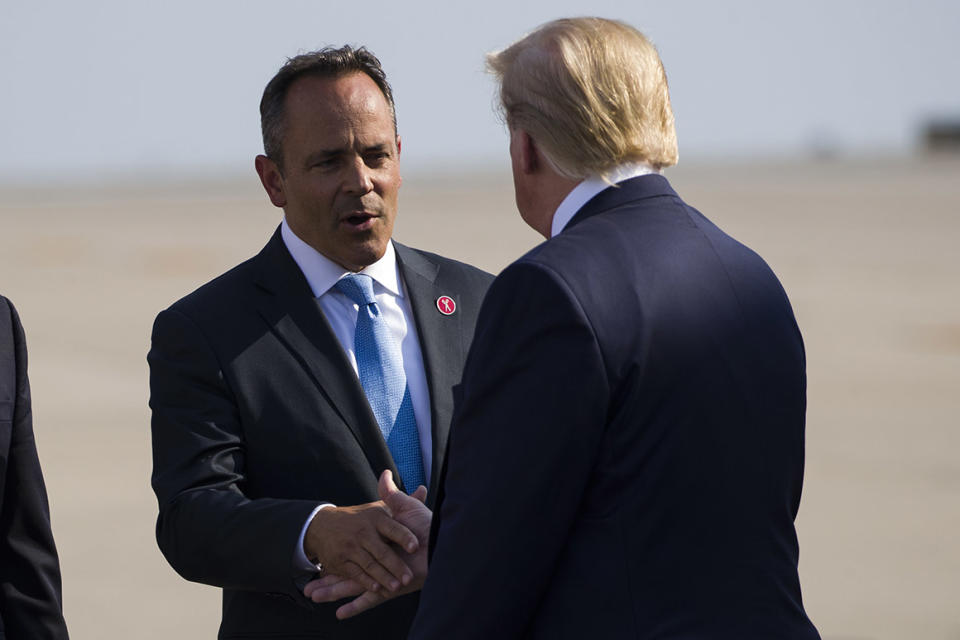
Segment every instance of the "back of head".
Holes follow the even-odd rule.
[[[599,18],[572,18],[549,22],[505,49],[488,55],[488,67],[500,80],[502,106],[509,126],[523,130],[532,136],[556,171],[567,178],[579,180],[592,175],[603,175],[617,165],[629,162],[644,162],[658,169],[676,164],[678,155],[673,115],[665,72],[655,47],[637,30],[621,22]]]

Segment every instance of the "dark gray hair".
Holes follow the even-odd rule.
[[[283,150],[282,146],[285,126],[285,99],[290,88],[297,79],[308,76],[336,77],[355,72],[365,73],[375,82],[385,97],[391,111],[395,134],[397,130],[396,112],[392,91],[378,58],[364,47],[355,48],[347,44],[341,48],[326,47],[320,50],[299,55],[287,60],[265,87],[260,104],[261,126],[265,155],[275,162],[282,172],[283,166]]]

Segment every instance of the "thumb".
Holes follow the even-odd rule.
[[[385,469],[380,476],[378,484],[378,493],[381,500],[388,502],[389,496],[400,492],[393,479],[392,473],[389,469]]]
[[[416,490],[411,496],[420,502],[425,504],[426,499],[428,490],[424,485],[420,485]]]

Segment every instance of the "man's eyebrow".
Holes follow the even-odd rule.
[[[308,155],[305,160],[305,165],[309,166],[319,161],[332,159],[344,154],[342,149],[321,149]]]
[[[376,143],[364,147],[363,152],[378,152],[391,151],[392,145],[388,143]]]

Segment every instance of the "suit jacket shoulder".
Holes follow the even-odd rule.
[[[18,371],[15,332],[15,327],[19,324],[15,319],[15,312],[9,301],[4,297],[0,295],[0,422],[11,421],[16,403]]]
[[[406,246],[397,242],[393,242],[402,263],[411,264],[415,263],[414,255],[418,257],[427,263],[434,263],[444,275],[460,279],[470,288],[482,293],[494,279],[493,275],[476,267],[466,263],[430,252]]]
[[[26,347],[23,330],[15,308],[5,297],[0,296],[0,638],[5,631],[11,638],[28,638],[40,640],[67,640],[67,631],[61,610],[61,580],[57,554],[51,530],[47,498],[34,438],[26,364]]]
[[[202,285],[170,305],[169,309],[180,312],[197,321],[204,322],[219,322],[225,314],[231,313],[237,308],[249,305],[251,292],[258,272],[257,264],[269,250],[266,246],[261,252]],[[305,278],[301,284],[309,291]],[[295,278],[296,273],[290,272],[290,276]]]

